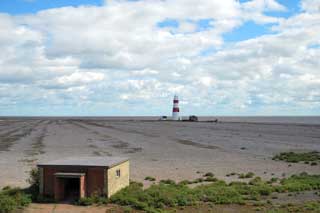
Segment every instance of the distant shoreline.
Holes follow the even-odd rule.
[[[213,122],[217,119],[219,123],[223,122],[224,123],[237,123],[260,124],[279,124],[302,125],[320,125],[320,116],[198,116],[200,122]],[[138,121],[145,122],[154,122],[159,121],[160,116],[0,116],[0,120],[36,120],[41,119],[48,120],[88,120],[111,121],[125,121],[140,122]],[[187,120],[188,116],[183,116],[182,117]],[[160,122],[166,122],[165,120]]]

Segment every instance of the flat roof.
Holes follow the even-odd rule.
[[[109,168],[120,164],[124,162],[129,160],[128,158],[118,157],[67,157],[69,158],[64,158],[47,162],[43,162],[38,163],[38,166],[85,166],[92,167],[96,166],[101,167],[105,167]]]

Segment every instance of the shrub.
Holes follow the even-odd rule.
[[[39,193],[40,174],[39,170],[37,168],[33,168],[29,173],[29,179],[28,177],[27,181],[30,185],[28,189],[26,190],[28,194],[31,194],[32,200],[37,201],[38,201]]]
[[[146,179],[144,180],[151,181],[155,181],[156,179],[154,177],[148,176],[144,178]]]
[[[18,208],[17,205],[16,201],[12,197],[5,195],[0,195],[0,213],[5,213],[10,212]]]
[[[245,178],[252,178],[254,175],[254,173],[252,172],[248,172],[245,176]]]
[[[320,212],[320,201],[316,202],[318,201],[310,201],[312,202],[307,202],[304,206],[305,209],[310,211],[319,212]]]
[[[232,172],[228,174],[226,174],[227,177],[236,175],[238,173]]]
[[[319,152],[315,151],[311,151],[313,152],[301,153],[287,152],[283,152],[279,154],[274,156],[273,159],[274,160],[279,160],[288,162],[293,163],[297,163],[302,161],[303,162],[311,162],[318,161],[320,160],[320,156]]]
[[[248,184],[253,185],[261,185],[259,184],[263,183],[261,178],[260,177],[256,177],[248,182],[250,183]]]
[[[30,195],[25,194],[25,192],[19,188],[15,188],[5,187],[0,193],[0,213],[3,213],[10,212],[16,209],[22,208],[27,206],[31,203],[31,199]]]
[[[143,190],[143,185],[140,183],[133,182],[127,187],[111,197],[110,202],[139,210],[143,210],[150,213],[158,213],[167,208],[181,206],[193,205],[200,202],[207,202],[213,204],[243,204],[245,200],[257,201],[261,199],[261,196],[267,196],[276,191],[279,192],[289,191],[296,192],[313,189],[316,190],[320,189],[320,175],[309,175],[306,173],[301,173],[301,174],[282,179],[276,187],[271,184],[278,179],[274,178],[267,182],[263,181],[260,177],[256,177],[249,181],[249,183],[241,182],[233,182],[227,185],[224,181],[220,181],[213,177],[208,177],[201,181],[207,181],[207,179],[214,180],[214,183],[204,185],[200,185],[193,188],[188,187],[187,184],[199,182],[199,179],[192,181],[185,180],[177,184],[171,180],[163,180],[158,184],[153,185],[147,189]],[[90,199],[80,201],[85,205],[90,205],[96,201]],[[270,205],[273,203],[269,200],[266,202]],[[319,204],[311,204],[316,206]],[[270,197],[274,199],[276,197]],[[252,174],[247,176],[252,176]]]
[[[177,184],[182,185],[188,185],[193,183],[193,181],[185,180],[181,181]]]
[[[145,190],[143,190],[142,186],[137,184],[132,184],[119,192],[110,198],[111,202],[121,205],[129,206],[139,210],[143,210],[149,212],[156,212],[160,209],[167,207],[182,206],[192,205],[196,200],[190,188],[184,185],[176,184],[169,181],[163,181],[162,183],[152,186]]]
[[[237,204],[241,204],[244,202],[242,197],[241,196],[241,195],[236,189],[232,187],[228,187],[225,182],[221,181],[218,181],[218,182],[210,184],[211,185],[203,185],[196,188],[195,189],[195,193],[198,197],[200,201],[208,202],[212,202],[216,204],[230,204],[232,203]]]
[[[320,188],[320,175],[309,175],[306,173],[302,173],[299,175],[293,175],[290,177],[286,179],[282,179],[280,183],[281,183],[281,185],[276,187],[276,190],[280,192],[288,191],[291,192],[296,192],[310,190],[319,190]]]
[[[193,183],[200,183],[204,181],[204,179],[202,178],[198,178],[194,180]]]
[[[83,197],[85,198],[80,198],[77,202],[76,204],[78,205],[85,206],[93,205],[94,203],[94,201],[92,197]]]
[[[102,205],[102,204],[106,204],[108,203],[108,199],[107,198],[102,196],[95,195],[93,196],[81,198],[75,203],[76,205],[87,206],[95,204]]]
[[[168,179],[164,180],[161,180],[160,183],[172,185],[175,185],[175,181]]]
[[[238,176],[240,179],[251,178],[255,175],[253,174],[255,173],[249,172],[245,174],[241,173],[243,174],[239,174],[239,176]]]
[[[209,173],[206,173],[202,176],[207,177],[214,177],[214,174],[211,172],[207,172]]]
[[[270,179],[267,183],[271,183],[269,184],[277,182],[278,180],[279,179],[274,177]]]
[[[131,207],[124,207],[123,211],[125,212],[123,213],[129,213],[133,212]]]
[[[40,178],[40,174],[38,169],[37,168],[33,168],[29,173],[29,179],[28,177],[27,182],[31,185],[35,185],[39,187]]]
[[[214,177],[208,177],[204,179],[204,181],[209,182],[214,182],[218,181],[218,179]]]

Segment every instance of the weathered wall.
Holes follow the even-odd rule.
[[[106,178],[107,186],[107,196],[109,197],[111,196],[121,189],[129,185],[129,161],[126,161],[126,162],[111,168],[106,171],[107,179]],[[120,169],[121,176],[117,178],[116,171]]]
[[[43,168],[43,194],[47,196],[53,196],[54,194],[54,183],[55,179],[54,174],[55,173],[58,171],[54,168],[47,167],[49,168]]]
[[[87,189],[87,196],[96,195],[102,195],[104,192],[104,185],[105,187],[104,180],[104,168],[98,167],[94,167],[92,168],[88,168],[86,175],[87,185],[86,183]]]
[[[85,182],[83,186],[81,187],[86,191],[81,193],[84,193],[86,197],[92,195],[96,193],[101,194],[103,194],[105,185],[104,177],[104,168],[102,167],[88,167],[56,166],[45,166],[47,167],[43,167],[43,185],[42,190],[44,195],[51,197],[54,197],[55,179],[55,178],[54,174],[58,172],[76,172],[85,173],[86,175]]]

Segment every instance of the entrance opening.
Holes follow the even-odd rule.
[[[79,199],[80,197],[80,178],[64,178],[64,200],[67,201],[71,202]]]

